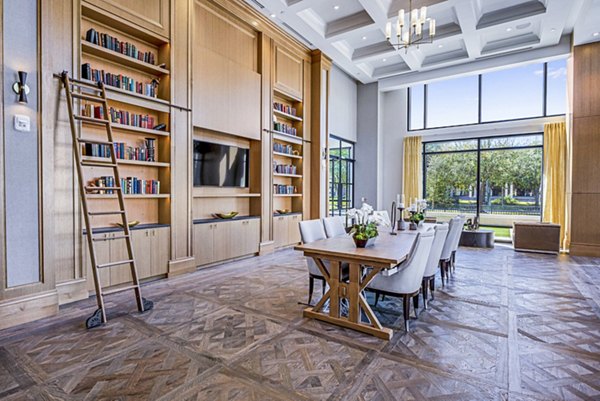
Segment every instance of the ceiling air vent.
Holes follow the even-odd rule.
[[[246,0],[249,1],[251,3],[252,3],[257,7],[262,10],[263,9],[266,7],[258,1],[256,0]]]

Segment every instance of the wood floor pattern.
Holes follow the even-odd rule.
[[[360,333],[301,317],[307,297],[307,273],[304,258],[292,250],[235,262],[177,278],[145,284],[144,295],[155,302],[155,309],[143,316],[135,312],[134,301],[124,294],[109,298],[109,324],[91,331],[84,330],[83,319],[95,309],[93,298],[62,308],[58,316],[0,332],[0,400],[111,400],[210,401],[353,400],[462,400],[600,400],[600,259],[515,253],[510,249],[497,247],[493,250],[460,249],[455,274],[444,289],[438,277],[436,295],[428,311],[419,311],[418,320],[413,316],[410,333],[404,334],[401,301],[388,297],[374,309],[384,325],[395,329],[395,337],[388,342]]]

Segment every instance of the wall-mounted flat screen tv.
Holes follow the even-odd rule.
[[[244,148],[194,140],[194,187],[206,186],[229,187],[248,187],[249,150]]]

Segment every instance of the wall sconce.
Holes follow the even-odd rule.
[[[18,71],[19,81],[13,84],[13,91],[19,95],[19,100],[18,98],[19,103],[25,104],[29,103],[28,102],[27,94],[28,96],[30,89],[26,82],[27,82],[27,73],[23,71]]]

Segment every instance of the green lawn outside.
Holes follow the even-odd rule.
[[[484,226],[480,226],[481,229],[489,229],[494,231],[495,233],[495,237],[504,238],[510,238],[510,228],[506,227],[496,227]]]

